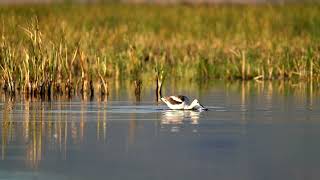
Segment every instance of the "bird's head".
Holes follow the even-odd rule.
[[[194,109],[201,110],[206,110],[204,111],[209,110],[203,106],[203,104],[202,106],[196,98],[191,104],[190,106]]]

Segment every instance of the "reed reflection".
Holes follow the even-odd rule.
[[[34,168],[38,167],[42,160],[49,158],[45,155],[52,153],[58,155],[62,161],[63,160],[67,159],[68,146],[79,147],[89,135],[85,128],[87,128],[89,107],[87,102],[81,102],[80,107],[72,103],[54,102],[51,103],[38,101],[27,99],[18,108],[14,106],[14,101],[5,101],[1,112],[2,116],[0,131],[1,133],[1,160],[11,160],[13,159],[24,160],[27,167]],[[94,124],[97,132],[96,140],[97,142],[106,141],[107,137],[107,105],[105,102],[101,102],[95,107],[98,107],[96,112]]]
[[[99,101],[97,105],[98,109],[100,110],[101,108],[103,109],[102,111],[98,111],[97,114],[97,120],[96,129],[97,133],[96,138],[97,136],[97,141],[101,141],[105,142],[107,138],[107,113],[106,111],[107,107],[107,103],[102,101],[103,102]]]
[[[10,99],[6,100],[3,106],[3,119],[1,125],[1,137],[2,135],[1,142],[1,159],[4,160],[6,155],[7,149],[7,144],[9,144],[12,139],[13,136],[12,131],[13,133],[12,126],[13,126],[12,121],[12,112],[11,114],[14,104],[14,102]]]
[[[288,102],[288,98],[292,98],[292,100],[296,102],[301,104],[306,103],[311,110],[314,102],[314,98],[317,97],[320,92],[319,90],[319,86],[315,87],[312,81],[308,82],[279,81],[274,82],[270,81],[256,81],[258,82],[246,81],[248,82],[240,81],[242,82],[227,83],[227,92],[226,92],[228,96],[232,97],[231,93],[236,93],[240,95],[239,101],[241,110],[244,111],[246,110],[246,106],[252,103],[251,99],[256,98],[258,103],[264,104],[266,109],[271,109],[275,102],[280,100],[284,102]],[[258,96],[257,98],[255,94]]]

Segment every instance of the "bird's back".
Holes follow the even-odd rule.
[[[184,109],[185,107],[189,102],[189,101],[188,97],[181,95],[177,95],[179,96],[170,96],[161,98],[162,101],[166,103],[169,108],[174,109]]]

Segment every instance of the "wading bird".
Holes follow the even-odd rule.
[[[197,99],[193,100],[193,101],[190,105],[188,97],[181,95],[177,95],[179,96],[175,96],[161,97],[161,99],[162,101],[167,104],[167,105],[170,109],[179,110],[209,110],[203,106],[199,103]]]

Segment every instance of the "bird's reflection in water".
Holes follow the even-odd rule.
[[[192,132],[197,132],[197,125],[199,124],[200,112],[195,111],[177,110],[167,110],[162,113],[161,122],[162,128],[169,128],[171,132],[178,132],[180,131],[182,126],[188,124],[192,125]]]

